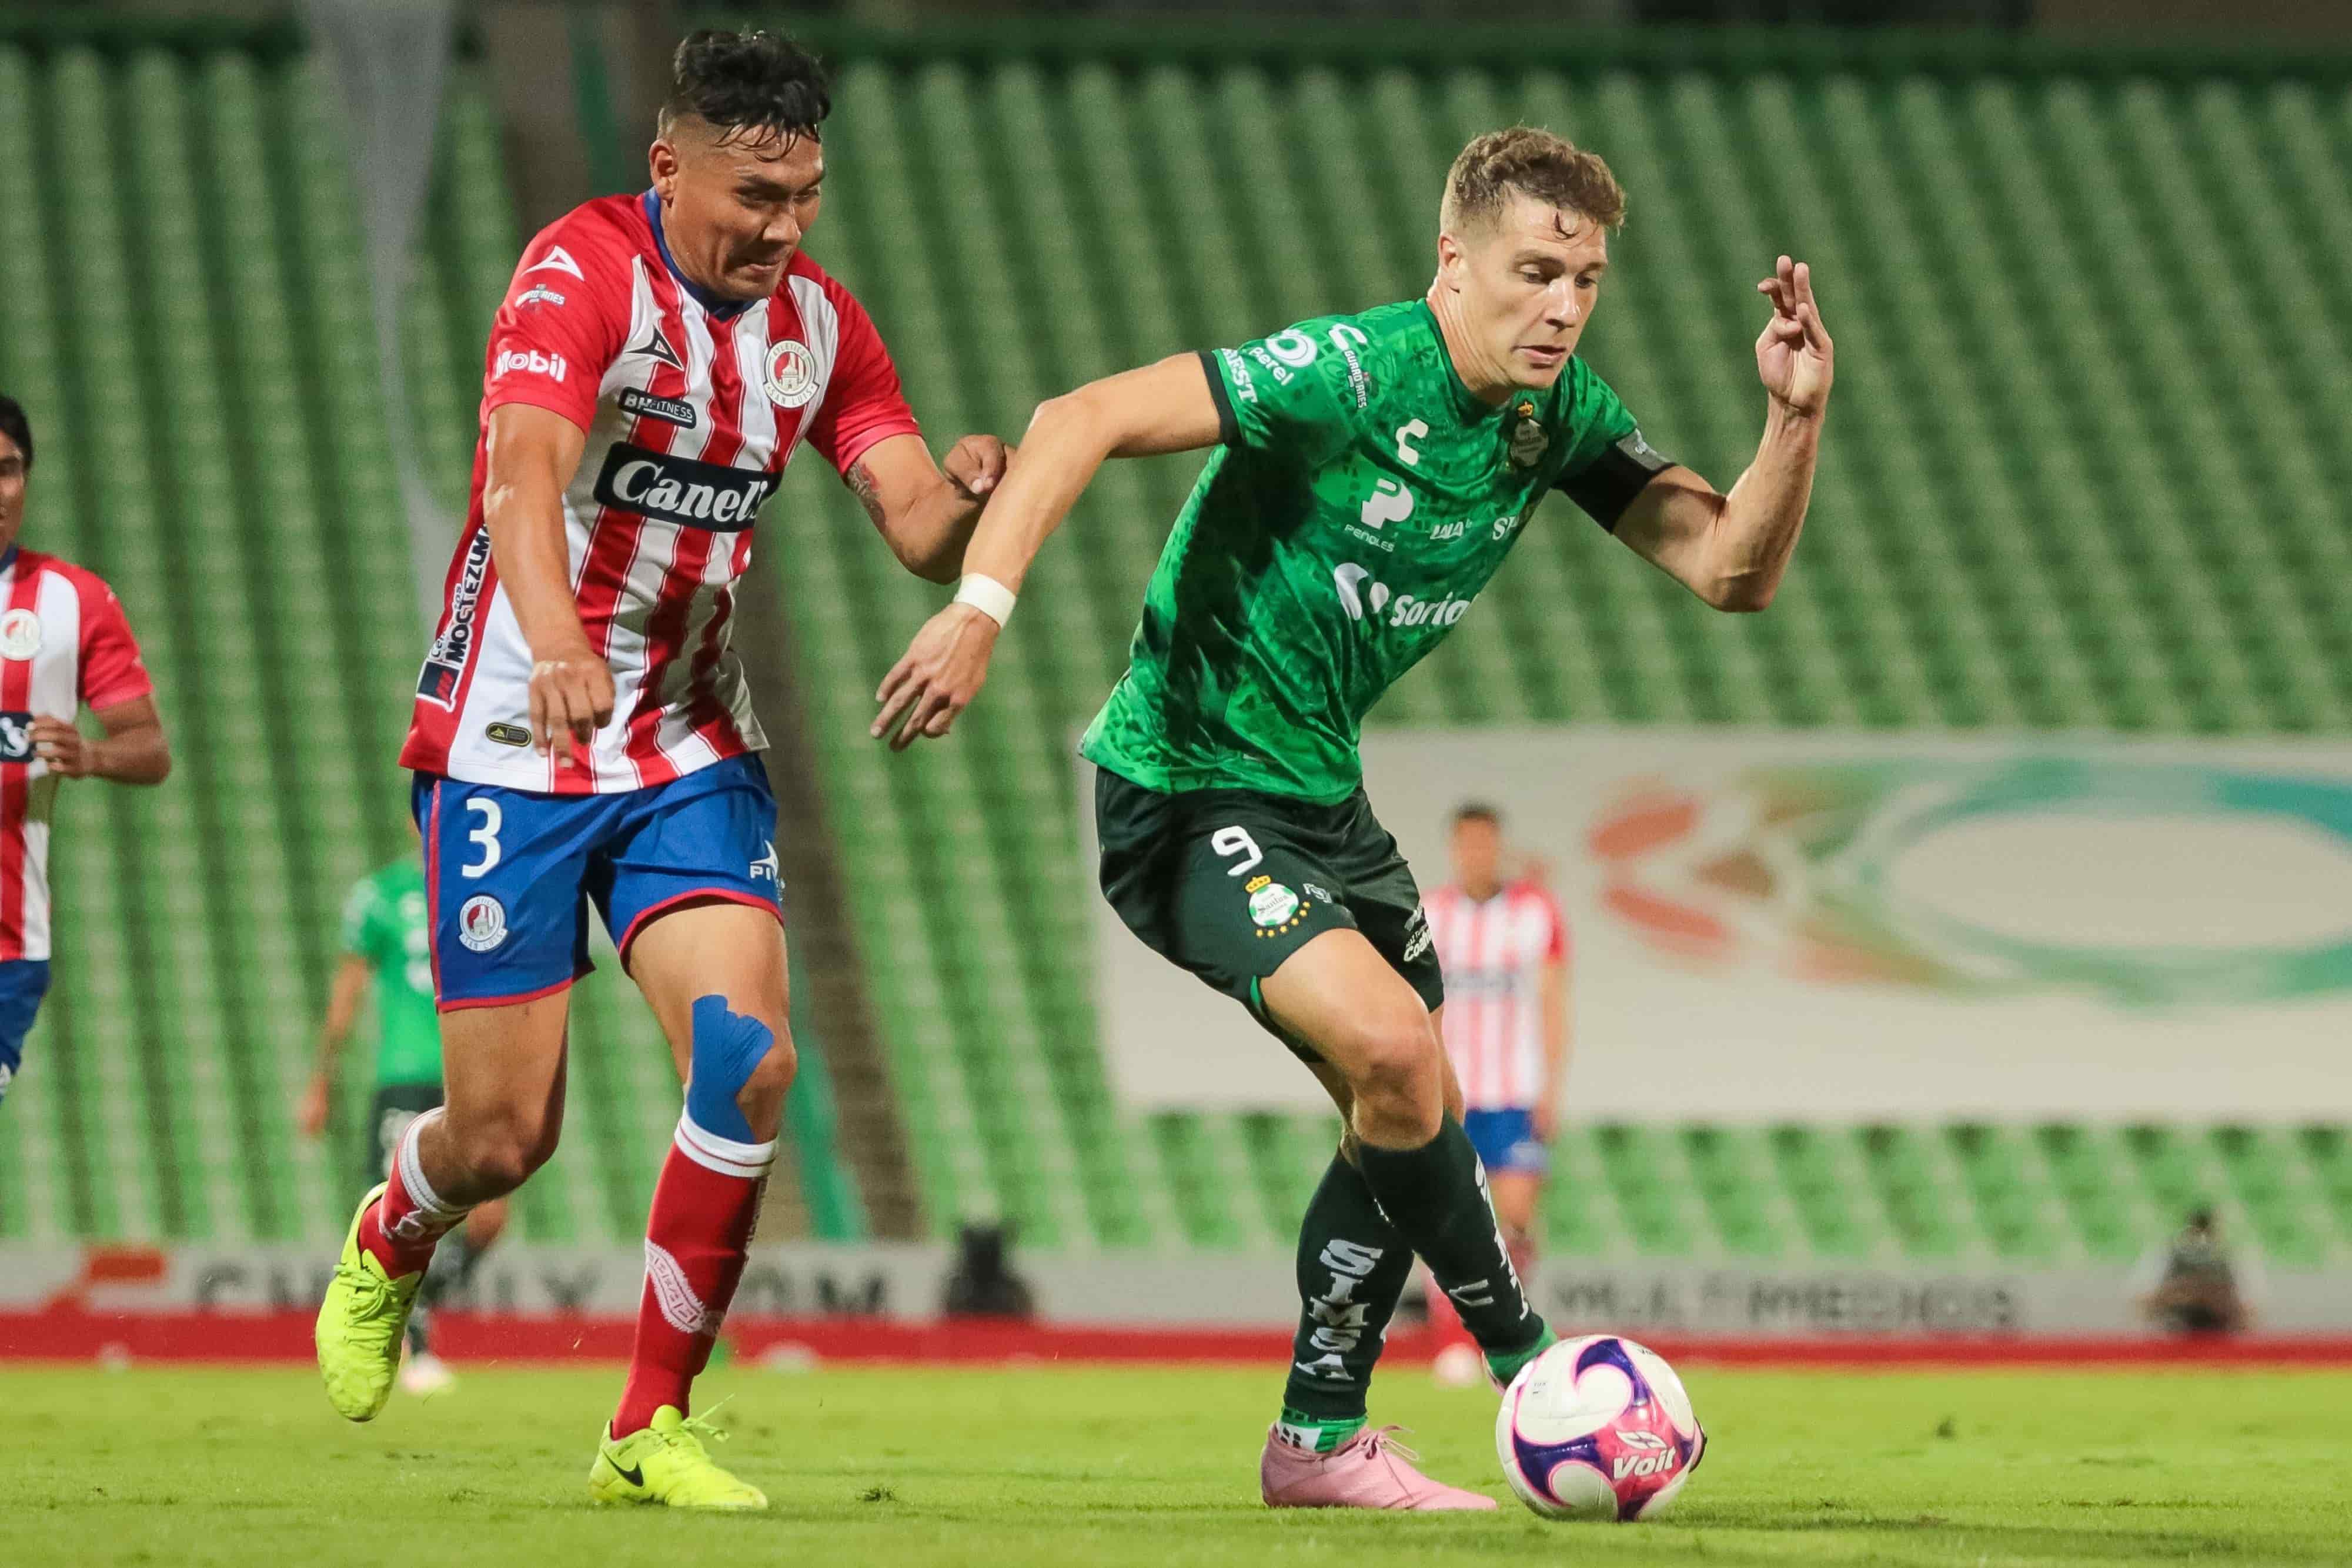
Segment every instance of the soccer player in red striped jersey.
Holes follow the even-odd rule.
[[[51,555],[19,547],[36,449],[27,412],[13,398],[0,394],[0,1100],[22,1064],[21,1049],[48,986],[50,952],[47,853],[51,805],[60,779],[99,778],[133,784],[159,784],[171,769],[169,748],[140,651],[116,595],[97,574]],[[83,706],[90,706],[106,735],[102,740],[82,736],[75,721]]]
[[[1428,925],[1447,989],[1441,1032],[1465,1098],[1464,1127],[1486,1172],[1493,1205],[1514,1264],[1524,1281],[1531,1280],[1537,1205],[1549,1163],[1549,1146],[1558,1129],[1570,1048],[1569,990],[1570,941],[1564,918],[1549,891],[1535,876],[1507,876],[1500,813],[1490,805],[1471,801],[1454,812],[1451,839],[1453,879],[1424,900]],[[1440,1291],[1429,1295],[1433,1324],[1454,1342],[1442,1349],[1436,1368],[1441,1380],[1468,1385],[1480,1380],[1480,1357]]]
[[[815,60],[779,36],[701,30],[682,42],[650,153],[651,189],[588,202],[533,237],[490,331],[471,515],[457,545],[404,754],[423,837],[446,1099],[402,1136],[386,1185],[363,1198],[318,1321],[318,1353],[331,1404],[354,1421],[373,1418],[389,1391],[403,1323],[437,1239],[477,1205],[513,1190],[551,1155],[561,1124],[568,987],[587,968],[587,909],[593,903],[669,1040],[687,1099],[654,1198],[635,1352],[619,1406],[602,1435],[589,1480],[596,1500],[715,1508],[764,1508],[764,1496],[709,1460],[688,1401],[740,1276],[792,1075],[773,797],[757,755],[764,744],[730,638],[734,584],[748,564],[755,515],[803,444],[840,472],[902,564],[948,581],[1008,453],[993,436],[968,436],[936,467],[867,313],[800,247],[819,210],[828,92]]]

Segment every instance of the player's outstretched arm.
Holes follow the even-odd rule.
[[[483,505],[493,559],[533,659],[528,705],[535,748],[543,755],[553,753],[561,739],[567,761],[574,743],[583,749],[612,715],[615,699],[613,677],[583,629],[572,584],[562,497],[578,468],[585,446],[586,431],[564,415],[531,403],[517,402],[499,404],[489,415]]]
[[[1033,559],[1107,458],[1189,451],[1214,444],[1222,434],[1218,412],[1199,355],[1184,354],[1090,383],[1038,406],[1021,444],[1018,459],[997,486],[963,553],[964,590],[923,626],[877,691],[880,711],[869,732],[901,751],[919,737],[942,737],[980,690],[1003,620]]]
[[[954,582],[984,502],[1006,471],[1014,451],[992,434],[964,435],[950,450],[943,465],[935,465],[920,435],[908,434],[887,437],[870,445],[843,476],[900,563],[916,575],[939,583]]]
[[[1644,487],[1617,522],[1616,537],[1716,607],[1729,612],[1759,612],[1769,605],[1785,571],[1805,519],[1833,369],[1833,348],[1818,311],[1808,266],[1781,256],[1773,277],[1757,285],[1774,310],[1755,346],[1759,374],[1768,393],[1767,424],[1756,457],[1727,496],[1685,467],[1668,468]]]

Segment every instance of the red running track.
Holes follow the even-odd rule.
[[[803,1320],[746,1319],[727,1333],[731,1352],[745,1360],[803,1349],[820,1362],[888,1363],[1175,1362],[1261,1366],[1288,1357],[1288,1333],[1252,1329],[1192,1329],[1151,1325],[1051,1325],[982,1321],[900,1323],[835,1316]],[[1974,1336],[1693,1338],[1662,1333],[1644,1342],[1678,1363],[1767,1366],[2352,1366],[2352,1336],[2283,1336],[2240,1339],[2162,1339],[2140,1337]],[[165,1361],[193,1363],[308,1363],[313,1356],[309,1313],[105,1313],[59,1306],[35,1312],[0,1312],[0,1359]],[[436,1348],[454,1361],[623,1361],[629,1353],[633,1323],[618,1317],[490,1316],[444,1312],[436,1320]],[[1402,1331],[1391,1339],[1388,1355],[1399,1363],[1426,1362],[1435,1346],[1425,1333]]]

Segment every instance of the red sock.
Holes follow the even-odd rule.
[[[667,1157],[653,1201],[646,1239],[647,1276],[641,1301],[627,1383],[610,1430],[615,1438],[647,1427],[656,1409],[667,1404],[687,1414],[691,1381],[706,1365],[728,1306],[741,1277],[775,1144],[745,1145],[717,1138],[681,1117],[675,1144]]]
[[[451,1207],[441,1201],[424,1177],[417,1155],[417,1140],[426,1121],[439,1119],[441,1113],[437,1108],[415,1118],[403,1135],[389,1171],[386,1190],[359,1222],[358,1244],[375,1258],[389,1276],[395,1278],[422,1270],[429,1264],[439,1238],[464,1219],[470,1207]]]

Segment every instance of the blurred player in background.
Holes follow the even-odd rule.
[[[344,905],[341,938],[343,956],[335,972],[319,1039],[316,1070],[299,1109],[298,1123],[305,1136],[319,1137],[329,1124],[339,1060],[372,987],[378,1000],[374,1082],[363,1186],[383,1180],[411,1123],[443,1102],[440,1029],[435,1001],[427,904],[422,862],[413,854],[364,877],[352,886]],[[443,1240],[407,1323],[399,1383],[409,1394],[425,1396],[449,1387],[454,1376],[431,1348],[427,1307],[467,1284],[476,1264],[506,1227],[508,1200],[499,1197],[476,1206],[463,1228]]]
[[[18,544],[35,459],[35,437],[26,411],[14,398],[0,394],[0,1101],[22,1065],[22,1048],[48,987],[50,949],[47,856],[51,806],[60,779],[100,778],[130,784],[161,784],[171,768],[169,747],[136,640],[113,591],[94,572]],[[84,705],[93,709],[105,738],[86,738],[76,725]]]
[[[1770,310],[1754,350],[1767,414],[1756,458],[1727,496],[1652,450],[1617,395],[1573,353],[1599,292],[1624,196],[1601,158],[1523,126],[1474,139],[1450,170],[1439,213],[1438,274],[1423,298],[1307,322],[1235,350],[1176,356],[1045,402],[966,552],[957,601],[929,621],[882,683],[873,733],[899,747],[945,733],[979,688],[1029,563],[1106,458],[1213,448],[1152,575],[1127,672],[1081,744],[1096,764],[1101,886],[1122,918],[1149,946],[1239,1002],[1307,1062],[1339,1104],[1348,1134],[1305,1214],[1297,1264],[1303,1309],[1286,1398],[1261,1459],[1261,1493],[1269,1505],[1478,1510],[1493,1500],[1432,1481],[1366,1419],[1368,1380],[1417,1252],[1451,1298],[1497,1380],[1507,1380],[1552,1340],[1505,1250],[1440,1037],[1443,980],[1411,872],[1363,792],[1358,733],[1366,711],[1461,619],[1553,489],[1717,610],[1759,611],[1775,593],[1805,517],[1832,366],[1807,267],[1784,256],[1759,287]]]
[[[318,1320],[317,1351],[331,1404],[351,1420],[372,1419],[388,1396],[404,1323],[439,1237],[522,1182],[551,1155],[562,1126],[569,986],[585,970],[592,904],[670,1042],[687,1100],[653,1199],[635,1349],[619,1406],[601,1434],[588,1480],[595,1500],[755,1510],[767,1499],[710,1459],[688,1402],[742,1272],[792,1076],[774,800],[757,753],[765,746],[728,631],[757,512],[803,444],[839,471],[903,565],[941,581],[951,577],[1007,451],[994,437],[969,436],[936,466],[876,328],[859,303],[800,248],[819,211],[828,90],[814,59],[775,35],[701,30],[681,43],[650,152],[651,189],[585,203],[529,242],[490,332],[470,518],[458,541],[404,754],[422,831],[447,1102],[411,1124],[384,1185],[362,1201]]]
[[[1491,805],[1472,802],[1457,809],[1451,826],[1452,881],[1430,894],[1424,908],[1445,988],[1441,1032],[1464,1099],[1463,1125],[1488,1176],[1490,1194],[1507,1249],[1523,1282],[1531,1285],[1536,1208],[1559,1123],[1570,1049],[1568,941],[1564,920],[1551,894],[1533,873],[1507,877],[1500,813]],[[1468,1386],[1483,1371],[1475,1348],[1441,1290],[1430,1294],[1431,1318],[1443,1343],[1434,1368],[1441,1383]]]

